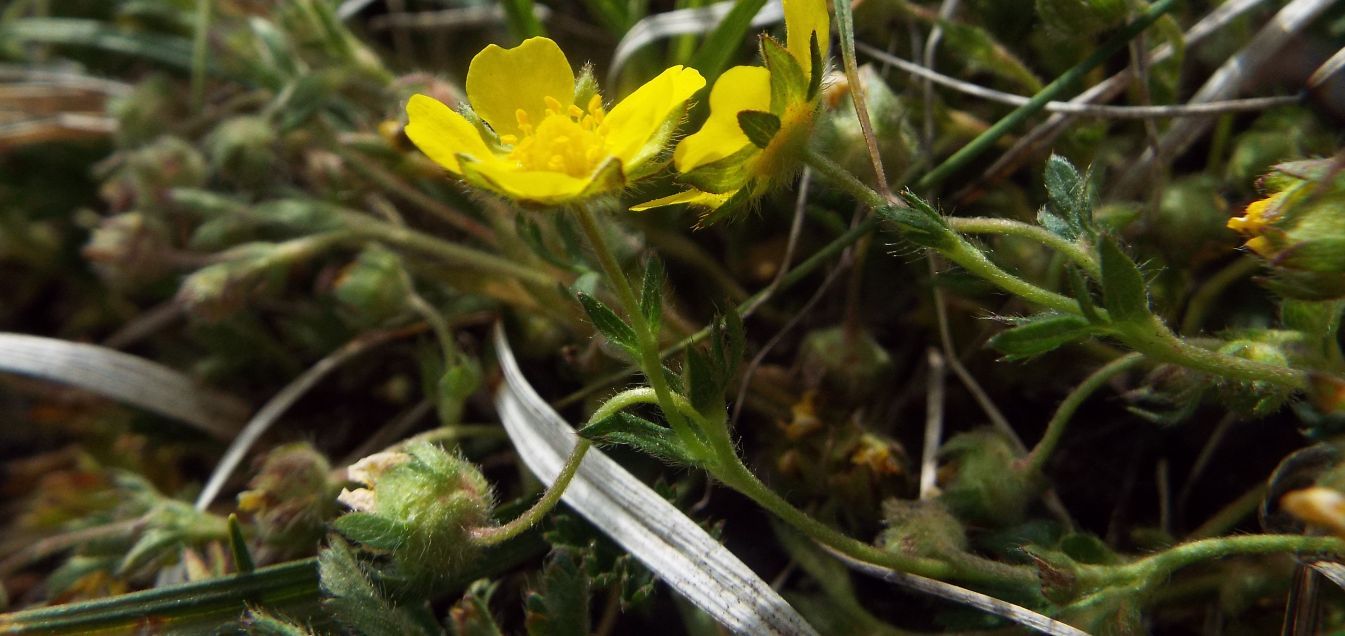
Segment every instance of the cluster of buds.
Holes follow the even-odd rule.
[[[1280,164],[1262,179],[1261,188],[1268,196],[1248,205],[1243,216],[1229,219],[1228,227],[1248,237],[1245,246],[1268,261],[1274,271],[1266,284],[1282,296],[1310,300],[1324,300],[1345,297],[1345,182],[1340,178],[1341,168],[1334,160],[1309,160]]]

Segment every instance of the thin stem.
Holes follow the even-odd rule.
[[[1144,356],[1139,353],[1131,353],[1116,359],[1094,372],[1066,396],[1047,425],[1046,430],[1042,438],[1025,459],[1023,466],[1024,472],[1029,475],[1041,474],[1047,461],[1057,446],[1064,433],[1067,425],[1079,407],[1097,390],[1112,378],[1136,366],[1144,361]]]
[[[1150,316],[1150,324],[1139,327],[1124,327],[1115,335],[1123,342],[1132,348],[1156,360],[1167,362],[1220,377],[1251,382],[1260,382],[1297,390],[1305,390],[1308,386],[1308,374],[1304,371],[1292,368],[1267,364],[1202,348],[1175,335],[1155,317]]]
[[[1163,581],[1178,569],[1204,561],[1237,555],[1300,552],[1316,552],[1336,554],[1345,554],[1345,541],[1335,537],[1320,537],[1300,535],[1241,535],[1206,539],[1182,544],[1140,560],[1120,566],[1097,568],[1096,573],[1101,575],[1101,583],[1113,585],[1137,583],[1142,586],[1148,586]]]
[[[1202,326],[1208,309],[1229,286],[1251,274],[1261,267],[1262,261],[1252,256],[1244,256],[1225,267],[1205,281],[1190,298],[1181,325],[1181,334],[1194,335]]]
[[[888,199],[868,186],[844,168],[829,158],[809,147],[805,152],[805,163],[831,181],[833,185],[838,186],[864,205],[873,208],[881,207],[887,203]]]
[[[1076,84],[1087,73],[1127,45],[1129,41],[1151,25],[1172,8],[1175,0],[1158,0],[1139,16],[1081,62],[1062,74],[1018,108],[998,121],[988,129],[924,176],[917,182],[916,187],[923,190],[935,187],[954,172],[988,149],[998,140],[1019,124],[1042,109],[1046,104]]]
[[[194,111],[200,111],[204,104],[205,79],[207,71],[208,39],[211,17],[211,10],[214,0],[197,0],[192,51],[190,87],[191,103]]]
[[[1005,271],[995,264],[979,249],[957,234],[957,240],[953,247],[941,251],[944,257],[983,279],[1022,299],[1060,312],[1079,315],[1081,310],[1076,300],[1036,286]]]
[[[1018,237],[1036,241],[1055,250],[1076,264],[1090,276],[1098,280],[1102,279],[1100,267],[1094,258],[1080,245],[1042,227],[1008,219],[980,217],[947,217],[946,221],[955,231],[966,234],[993,234]]]
[[[640,356],[640,365],[648,382],[655,392],[661,409],[679,439],[693,449],[700,446],[699,439],[688,425],[675,405],[664,374],[656,335],[652,332],[629,281],[606,243],[591,211],[583,206],[578,206],[576,210],[581,226],[610,284],[615,290],[636,335]]]
[[[518,517],[506,524],[497,527],[474,529],[470,536],[471,541],[479,546],[491,546],[500,544],[521,534],[536,524],[555,507],[575,475],[585,455],[591,446],[591,442],[581,438],[574,447],[568,459],[555,480],[540,499],[530,508]]]
[[[502,275],[549,288],[556,284],[556,279],[548,273],[527,267],[492,254],[446,241],[418,231],[386,223],[353,211],[341,210],[337,213],[348,229],[369,238],[380,240],[433,256],[447,262]]]

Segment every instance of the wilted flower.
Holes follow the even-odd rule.
[[[1243,216],[1229,219],[1227,226],[1248,237],[1246,247],[1269,261],[1274,268],[1268,284],[1278,293],[1289,297],[1318,300],[1345,296],[1345,189],[1331,160],[1315,160],[1280,164],[1262,180],[1269,195],[1248,205]]]
[[[607,111],[599,94],[591,91],[591,80],[577,83],[569,62],[555,41],[536,36],[509,50],[491,44],[472,59],[465,85],[471,108],[470,119],[429,96],[417,94],[408,101],[406,135],[431,159],[471,184],[528,204],[557,205],[620,189],[657,169],[659,156],[683,114],[686,101],[705,85],[698,71],[681,66],[670,67]]]

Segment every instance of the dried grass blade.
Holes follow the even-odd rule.
[[[657,40],[679,35],[708,33],[716,28],[735,5],[735,0],[724,0],[707,6],[675,10],[647,16],[634,24],[626,33],[616,47],[611,61],[607,85],[614,86],[622,68],[634,53]],[[760,28],[784,20],[783,5],[779,0],[772,0],[762,7],[749,22],[749,28]]]
[[[101,346],[21,334],[0,333],[0,371],[30,376],[73,386],[189,424],[215,437],[228,440],[241,429],[251,409],[239,399],[206,389],[191,378],[168,367]]]
[[[853,570],[913,590],[939,597],[958,604],[972,607],[1009,620],[1041,633],[1053,636],[1089,636],[1088,633],[1024,607],[955,585],[929,578],[885,568],[861,561],[823,546],[826,550]]]
[[[671,587],[734,633],[808,635],[816,633],[776,591],[687,516],[597,449],[589,451],[562,500],[637,558]],[[497,326],[494,340],[504,377],[494,399],[503,424],[524,462],[545,484],[553,482],[578,438],[568,424],[533,390],[517,365],[502,327]]]

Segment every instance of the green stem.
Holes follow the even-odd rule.
[[[585,455],[592,445],[588,440],[580,439],[572,451],[557,477],[544,494],[531,508],[507,524],[495,527],[474,529],[470,536],[472,542],[480,546],[494,546],[509,540],[525,532],[537,523],[559,503],[560,499],[575,475]]]
[[[1225,267],[1205,281],[1191,297],[1181,324],[1181,334],[1194,335],[1203,324],[1207,311],[1218,298],[1220,294],[1232,284],[1252,274],[1261,267],[1262,261],[1252,256],[1244,256]]]
[[[843,167],[824,155],[811,148],[806,148],[805,153],[805,163],[831,181],[833,185],[838,186],[860,202],[872,208],[878,208],[888,203],[887,199],[857,178]]]
[[[636,335],[640,356],[640,365],[648,382],[655,392],[661,409],[670,426],[681,441],[693,452],[703,446],[700,439],[682,417],[674,402],[664,374],[656,335],[652,331],[640,307],[639,301],[629,282],[603,237],[591,210],[582,205],[575,208],[580,224],[602,267],[610,284],[615,290]]]
[[[1101,269],[1095,259],[1080,245],[1042,227],[1007,219],[980,217],[947,217],[945,222],[956,231],[967,234],[993,234],[1025,238],[1045,245],[1055,250],[1073,262],[1096,280],[1101,280]]]
[[[205,81],[207,70],[208,40],[211,17],[211,7],[215,0],[197,0],[192,51],[190,87],[191,104],[194,111],[199,112],[204,104],[204,97]]]
[[[1110,379],[1136,366],[1145,360],[1144,355],[1137,353],[1131,353],[1112,361],[1093,373],[1071,392],[1061,403],[1047,426],[1042,438],[1024,460],[1023,469],[1026,474],[1031,475],[1041,474],[1047,461],[1057,446],[1069,422],[1079,407],[1097,390]]]
[[[991,261],[983,252],[960,235],[955,235],[956,241],[953,246],[940,252],[944,257],[983,279],[1026,301],[1064,313],[1081,315],[1082,311],[1077,300],[1036,286],[1007,272]]]
[[[390,243],[436,257],[447,262],[501,275],[548,287],[554,286],[557,280],[548,273],[533,269],[489,253],[439,239],[412,229],[383,222],[353,211],[341,210],[337,213],[348,229],[365,237]]]
[[[997,141],[1015,127],[1040,110],[1049,102],[1077,84],[1083,76],[1122,49],[1135,37],[1169,11],[1174,4],[1174,0],[1158,0],[1085,59],[1059,76],[1025,103],[1004,117],[921,178],[916,185],[916,189],[925,190],[935,187],[954,172],[988,149]]]
[[[1306,390],[1308,386],[1308,376],[1306,372],[1294,368],[1271,365],[1202,348],[1173,334],[1158,318],[1151,315],[1147,325],[1123,325],[1115,335],[1128,346],[1156,360],[1173,364],[1220,377],[1251,382],[1260,382],[1297,390]]]
[[[1242,535],[1205,539],[1182,544],[1140,560],[1120,566],[1091,566],[1103,585],[1130,585],[1137,584],[1146,587],[1165,581],[1176,570],[1204,561],[1237,555],[1302,552],[1315,552],[1337,554],[1345,554],[1345,541],[1335,537],[1320,537],[1300,535]]]

